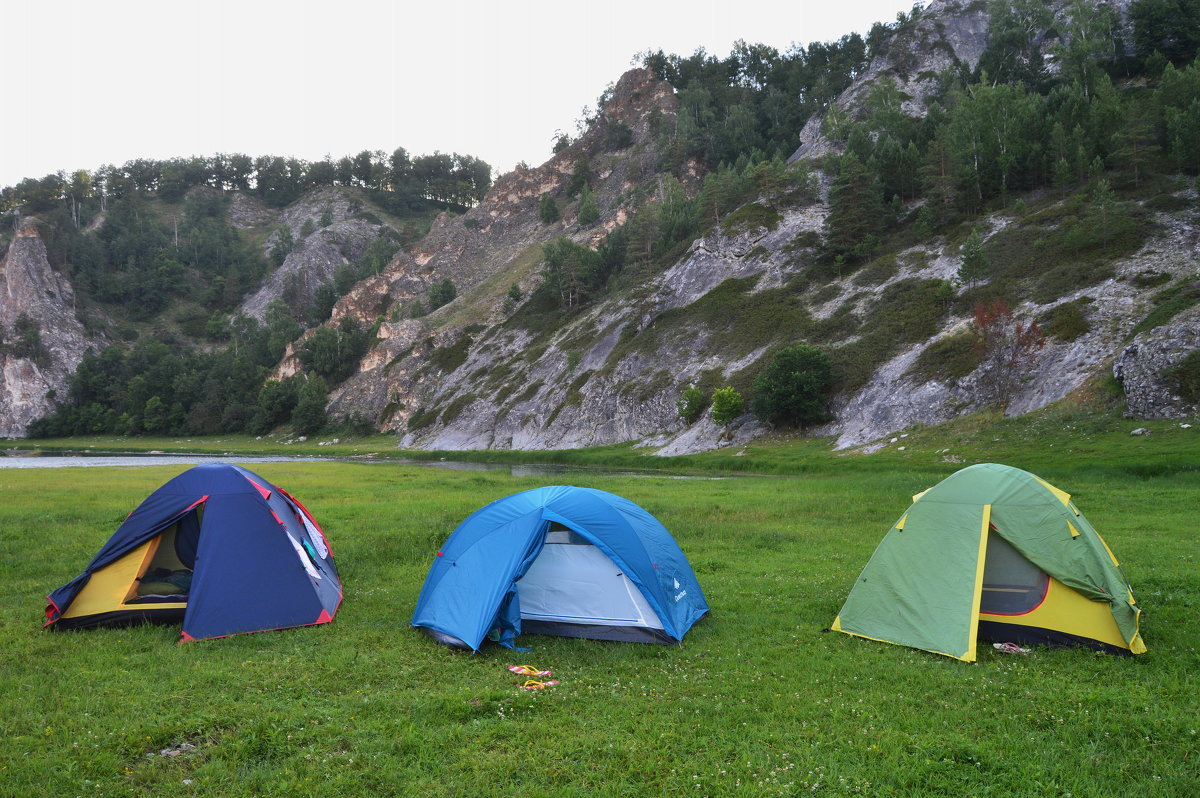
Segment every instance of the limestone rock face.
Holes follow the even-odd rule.
[[[281,299],[292,308],[303,308],[312,303],[321,287],[332,283],[337,269],[343,265],[357,267],[371,242],[387,232],[384,225],[356,217],[363,203],[353,190],[327,186],[314,192],[279,214],[275,221],[290,228],[295,245],[279,267],[273,271],[258,290],[243,302],[240,311],[262,323],[270,301]],[[262,209],[243,199],[231,206],[230,215],[235,224],[263,224]],[[264,254],[269,254],[279,239],[276,231],[264,243]],[[326,214],[332,222],[324,227],[318,226]],[[307,235],[302,234],[307,222],[314,230]]]
[[[1170,323],[1141,333],[1120,352],[1113,365],[1113,376],[1122,383],[1126,395],[1128,415],[1135,418],[1183,418],[1193,416],[1200,410],[1196,405],[1179,396],[1169,374],[1188,354],[1200,349],[1200,308],[1193,308],[1176,317]]]
[[[898,89],[907,97],[902,106],[905,112],[914,116],[923,116],[926,110],[926,102],[937,87],[938,77],[944,70],[959,66],[973,70],[987,45],[988,16],[985,3],[962,0],[930,0],[916,22],[894,34],[885,49],[874,57],[866,68],[834,103],[838,111],[853,117],[863,108],[872,86],[885,79],[894,81]],[[809,119],[800,134],[801,144],[789,159],[818,158],[832,151],[833,145],[822,132],[826,115],[818,114]]]
[[[65,396],[70,378],[92,342],[74,313],[74,290],[65,277],[52,269],[34,218],[24,218],[0,265],[0,337],[7,345],[0,349],[0,437],[24,437],[29,423],[53,411],[56,396]],[[40,352],[21,355],[13,352],[18,321],[23,314],[31,321],[40,341]]]

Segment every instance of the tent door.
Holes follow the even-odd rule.
[[[615,627],[637,627],[662,630],[662,624],[637,587],[623,574],[609,557],[581,536],[555,524],[548,533],[542,549],[523,577],[516,583],[523,621]]]

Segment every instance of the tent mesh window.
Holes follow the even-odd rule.
[[[1049,583],[1049,576],[1019,553],[992,528],[988,535],[980,609],[981,613],[1001,615],[1022,615],[1030,612],[1039,606],[1045,598]]]

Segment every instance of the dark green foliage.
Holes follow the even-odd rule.
[[[827,406],[832,378],[830,361],[825,352],[813,346],[800,345],[787,347],[777,352],[771,362],[754,382],[751,409],[758,417],[771,424],[802,427],[828,420]]]
[[[290,227],[284,224],[279,230],[276,241],[271,250],[270,259],[272,266],[277,268],[283,263],[287,256],[294,249],[295,243]]]
[[[556,308],[561,311],[569,311],[587,303],[601,294],[613,272],[623,264],[623,252],[611,246],[603,246],[596,251],[575,243],[566,237],[560,237],[543,246],[543,282],[535,292],[532,302],[527,304],[531,311],[544,311],[547,307]]]
[[[299,348],[297,354],[304,367],[312,373],[335,385],[345,380],[356,370],[358,362],[367,350],[367,334],[353,318],[347,316],[341,319],[336,328],[325,326],[319,327]]]
[[[140,340],[128,353],[120,346],[110,346],[99,354],[87,353],[72,378],[68,393],[56,412],[36,423],[37,435],[49,437],[91,434],[139,434],[145,431],[144,414],[152,397],[150,425],[156,434],[206,434],[249,431],[266,365],[270,361],[263,332],[252,320],[240,316],[229,325],[230,348],[215,352],[175,352],[164,342],[149,338]]]
[[[962,248],[962,257],[956,276],[958,281],[969,288],[986,277],[991,269],[986,256],[983,251],[982,239],[977,229],[973,228]]]
[[[429,362],[444,373],[448,374],[454,371],[466,361],[473,341],[472,335],[465,331],[450,345],[436,349],[429,355]]]
[[[705,392],[696,386],[688,386],[682,392],[676,403],[677,410],[680,417],[689,424],[694,423],[708,406],[708,397]]]
[[[1144,289],[1158,286],[1168,282],[1172,279],[1172,275],[1167,272],[1159,272],[1151,270],[1145,270],[1129,278],[1129,282],[1136,287]]]
[[[714,423],[718,426],[727,426],[743,414],[744,410],[744,403],[742,395],[732,387],[727,386],[714,391],[712,398],[712,415]]]
[[[1040,0],[992,0],[988,4],[989,19],[988,26],[989,34],[988,43],[976,66],[976,79],[984,78],[999,83],[1020,83],[1038,90],[1047,82],[1044,54],[1041,48],[1042,34],[1053,22],[1052,11]]]
[[[548,194],[542,194],[539,200],[538,211],[538,216],[539,220],[546,224],[551,224],[557,222],[561,217],[558,207],[553,198]]]
[[[855,274],[853,278],[853,283],[860,286],[879,285],[894,277],[899,268],[896,256],[892,253],[877,258]]]
[[[595,223],[599,218],[599,210],[594,196],[589,187],[585,185],[582,191],[578,213],[578,223],[582,226],[589,226]]]
[[[693,156],[714,167],[722,162],[732,164],[757,149],[769,155],[789,155],[799,143],[798,134],[808,117],[834,99],[866,64],[866,46],[859,34],[851,34],[831,43],[815,43],[781,53],[770,46],[738,42],[729,56],[722,59],[700,50],[687,58],[658,51],[645,54],[642,65],[673,85],[681,101],[677,124],[658,129],[658,150],[664,154],[663,168],[674,169]]]
[[[255,413],[248,427],[247,431],[253,434],[265,434],[280,425],[290,420],[299,399],[299,387],[304,378],[292,377],[284,380],[266,380],[259,392]]]
[[[919,354],[909,372],[927,380],[953,381],[968,375],[978,367],[982,358],[979,336],[973,330],[942,337],[928,346]]]
[[[731,236],[735,236],[761,228],[768,230],[775,230],[782,218],[781,214],[773,208],[752,202],[745,204],[724,218],[721,225],[722,232]]]
[[[1042,303],[1048,303],[1066,294],[1100,282],[1112,276],[1112,261],[1136,252],[1152,228],[1146,213],[1133,203],[1116,203],[1102,213],[1095,203],[1077,199],[1028,216],[1021,224],[1012,225],[989,238],[983,245],[983,251],[990,265],[990,276],[1001,281],[1023,281],[1023,295]]]
[[[899,352],[905,345],[927,340],[936,332],[945,309],[939,295],[946,282],[937,279],[919,280],[910,278],[889,285],[871,309],[861,328],[862,333],[857,341],[832,349],[829,353],[834,375],[834,391],[839,392],[856,390],[866,383],[878,366]]]
[[[1130,338],[1146,330],[1152,329],[1167,323],[1178,314],[1200,303],[1200,282],[1185,280],[1153,296],[1155,307],[1130,333]]]
[[[633,133],[631,128],[624,123],[618,120],[610,120],[607,125],[604,136],[604,149],[607,151],[615,151],[623,149],[628,146],[633,142]]]
[[[6,352],[13,357],[26,358],[40,364],[45,364],[48,354],[42,342],[40,331],[35,321],[25,313],[21,313],[14,323],[13,335],[7,342],[0,338],[0,354]]]
[[[302,435],[312,435],[324,428],[329,420],[326,411],[328,391],[325,381],[318,375],[312,375],[301,382],[297,394],[297,400],[291,416],[291,423],[294,433]]]
[[[430,312],[434,311],[452,301],[456,298],[457,294],[456,288],[451,278],[447,277],[431,286],[429,294],[429,306]]]
[[[1038,320],[1039,326],[1048,338],[1066,342],[1073,341],[1090,332],[1091,328],[1085,313],[1085,309],[1090,300],[1078,300],[1060,304],[1046,311]]]
[[[442,423],[447,425],[453,422],[461,413],[461,412],[478,398],[474,393],[468,392],[457,397],[442,411],[441,418]]]
[[[1177,364],[1168,370],[1167,375],[1175,391],[1186,401],[1196,404],[1200,404],[1200,350],[1192,350]]]
[[[1133,42],[1135,51],[1140,58],[1147,59],[1157,53],[1178,67],[1192,62],[1200,52],[1200,0],[1136,0],[1130,6],[1129,13],[1133,26]]]
[[[435,423],[439,415],[439,411],[432,409],[428,409],[422,406],[409,417],[406,427],[411,433],[428,427]]]
[[[829,201],[830,209],[826,221],[825,252],[830,259],[839,256],[851,261],[862,261],[873,253],[884,230],[884,212],[882,187],[877,176],[867,168],[852,151],[839,159],[837,176],[831,189]]]

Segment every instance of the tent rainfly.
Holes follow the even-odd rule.
[[[1066,493],[1030,473],[1004,465],[979,464],[961,470],[917,496],[881,542],[855,584],[831,628],[848,634],[922,649],[966,661],[975,661],[977,640],[1056,645],[1080,645],[1115,653],[1138,654],[1146,650],[1139,632],[1139,607],[1113,553]]]
[[[343,596],[328,539],[300,501],[249,470],[233,465],[216,463],[196,466],[173,478],[147,497],[126,519],[80,575],[48,596],[46,628],[75,629],[143,623],[182,623],[181,642],[258,631],[331,622]]]
[[[433,561],[415,609],[411,625],[425,628],[435,639],[454,647],[477,651],[488,637],[510,647],[518,634],[525,632],[595,639],[676,643],[709,608],[687,558],[666,529],[650,513],[627,499],[600,490],[553,485],[504,497],[476,511],[455,529]]]

